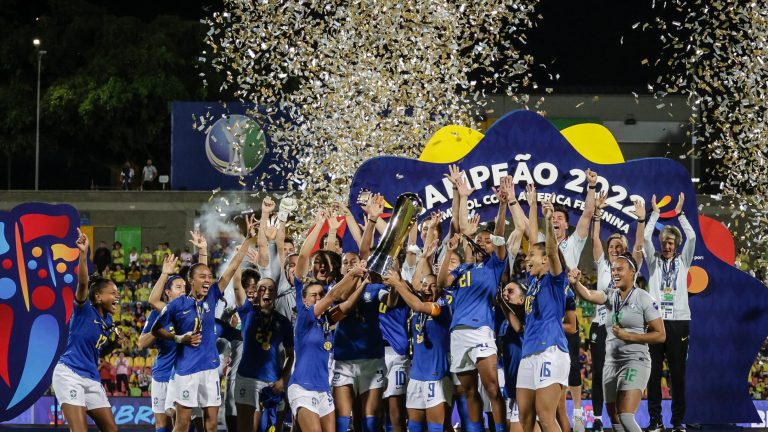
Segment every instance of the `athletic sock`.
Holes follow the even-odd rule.
[[[363,431],[366,432],[378,432],[378,417],[374,416],[367,416],[364,420]]]
[[[441,423],[428,423],[427,426],[428,432],[442,432],[444,429],[444,425]]]
[[[625,432],[625,430],[623,426],[620,422],[613,422],[612,420],[611,427],[613,432]]]
[[[642,429],[636,421],[634,413],[620,413],[619,415],[620,421],[623,427],[625,432],[642,432]]]
[[[169,432],[168,429],[169,428],[163,427],[159,428],[158,429],[157,427],[156,432]]]
[[[462,430],[468,430],[469,424],[470,422],[469,417],[466,396],[458,396],[456,399],[456,404]]]
[[[506,432],[506,428],[504,424],[500,424],[496,423],[495,426],[495,432]]]
[[[583,416],[583,412],[582,408],[574,408],[573,411],[573,416],[576,417],[581,417]]]
[[[336,418],[336,432],[346,432],[348,431],[351,418],[348,416],[339,416],[337,417]]]
[[[408,432],[423,432],[424,430],[424,423],[418,422],[412,420],[408,420],[407,425]]]
[[[384,420],[384,432],[393,432],[393,425],[392,425],[390,417],[388,413],[385,413]]]
[[[468,423],[466,431],[469,432],[484,432],[485,430],[482,420],[481,422],[470,422],[472,421],[468,422]]]

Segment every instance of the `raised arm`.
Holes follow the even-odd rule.
[[[204,236],[200,233],[199,229],[194,231],[190,231],[191,238],[190,243],[197,249],[198,253],[198,262],[207,265],[208,263],[208,258],[207,241]]]
[[[607,196],[606,192],[601,191],[596,198],[595,203],[595,208],[593,216],[592,233],[593,255],[593,261],[598,262],[602,256],[603,258],[604,251],[601,239],[601,235],[600,229],[602,213],[605,206],[605,200]]]
[[[78,237],[76,241],[76,245],[79,250],[78,273],[78,283],[75,295],[76,302],[81,305],[88,299],[89,278],[88,271],[88,257],[89,239],[78,227],[77,229]]]
[[[505,182],[502,178],[501,186],[507,189],[508,201],[508,205],[515,227],[521,227],[525,235],[527,235],[528,227],[528,220],[517,198],[517,195],[515,191],[513,179],[511,176],[504,177],[509,179]]]
[[[275,202],[268,195],[262,200],[261,209],[260,228],[258,231],[258,260],[257,265],[263,268],[269,265],[268,237],[267,232],[269,229],[269,236],[274,241],[277,234],[277,228],[273,226],[270,226],[270,216],[276,206]]]
[[[653,244],[653,234],[656,223],[659,217],[659,210],[655,194],[651,197],[652,212],[646,223],[643,240],[643,251],[650,275],[656,271],[655,248]]]
[[[437,277],[437,284],[441,287],[447,287],[453,284],[455,278],[449,271],[450,262],[447,252],[440,266]],[[447,251],[455,251],[461,238],[461,234],[456,233],[452,238],[447,241],[445,246]]]
[[[507,176],[501,179],[499,190],[494,190],[499,201],[499,206],[497,214],[494,232],[495,236],[504,238],[506,227],[506,218],[507,204],[509,201],[511,195],[513,198],[514,191],[512,187],[512,179]],[[502,242],[502,244],[496,246],[496,255],[501,260],[505,260],[507,253],[506,242]]]
[[[319,234],[325,223],[327,215],[326,210],[320,209],[316,215],[315,224],[311,229],[303,243],[299,252],[296,263],[295,276],[302,280],[306,276],[310,267],[309,261],[312,253],[313,248],[317,241]]]
[[[218,284],[222,292],[229,284],[236,271],[240,266],[250,247],[254,245],[256,240],[255,215],[253,215],[247,225],[247,235],[245,240],[220,276]]]
[[[461,232],[460,222],[459,219],[461,199],[458,193],[458,182],[461,178],[462,174],[457,165],[451,164],[449,167],[449,174],[444,174],[444,176],[448,178],[452,185],[452,193],[451,222],[449,226],[449,233],[452,234],[457,232]]]
[[[581,272],[578,268],[570,270],[568,277],[569,284],[576,294],[583,299],[591,303],[601,305],[606,303],[607,298],[604,292],[597,290],[588,290],[580,281]]]
[[[577,223],[575,231],[579,238],[583,240],[587,238],[589,231],[590,220],[594,214],[595,204],[595,194],[597,179],[597,173],[589,169],[586,169],[585,173],[588,183],[587,193],[586,197],[584,210]]]
[[[546,253],[549,262],[550,272],[553,276],[557,276],[561,274],[563,270],[562,264],[559,258],[557,242],[552,221],[552,217],[554,210],[552,197],[542,204],[544,216]]]
[[[399,274],[391,269],[388,274],[384,277],[384,283],[389,286],[394,288],[412,310],[416,312],[428,314],[433,317],[439,315],[441,309],[436,303],[430,302],[423,302],[414,294],[411,291],[405,282],[400,279]]]
[[[646,214],[645,205],[642,199],[639,199],[634,202],[634,214],[638,217],[634,243],[632,251],[632,255],[636,262],[639,269],[642,265],[643,259],[643,243],[646,220]]]
[[[377,194],[371,196],[366,207],[367,211],[367,217],[360,248],[360,259],[365,260],[370,256],[374,233],[374,229],[377,222],[383,211],[384,199],[382,195],[377,193]]]
[[[334,244],[337,239],[339,228],[340,230],[341,222],[336,213],[332,212],[329,216],[328,221],[328,229],[323,249],[332,251],[336,252]]]
[[[537,243],[539,231],[538,230],[538,211],[537,194],[535,186],[533,183],[527,185],[526,190],[526,195],[529,205],[528,228],[528,234],[527,232],[528,240],[530,245]]]
[[[358,247],[358,251],[360,249],[362,240],[362,233],[358,224],[351,212],[349,208],[345,205],[341,203],[335,203],[335,208],[337,212],[345,218],[346,225],[347,229],[350,233]]]
[[[515,229],[510,235],[508,239],[506,244],[509,261],[508,263],[511,275],[515,274],[514,264],[515,266],[515,258],[519,252],[522,239],[524,235],[524,229],[521,227],[515,227]]]
[[[278,266],[280,269],[284,265],[286,254],[284,246],[285,242],[286,230],[286,222],[279,219],[277,226],[277,231],[275,243],[277,255],[278,260],[279,259]],[[270,260],[272,259],[272,255],[270,255]]]
[[[233,281],[234,295],[237,307],[241,307],[246,303],[247,297],[244,288],[242,284],[242,268],[238,267],[235,273]]]
[[[439,223],[440,215],[434,212],[432,216],[423,222],[424,224],[428,224],[427,233],[424,245],[424,252],[419,259],[413,276],[410,283],[415,286],[419,283],[424,276],[432,273],[432,265],[434,261],[434,256],[437,249],[438,242],[437,238],[438,232],[436,226]]]
[[[476,190],[470,186],[468,180],[464,180],[463,174],[457,182],[458,192],[460,198],[459,207],[458,224],[459,222],[459,232],[463,232],[466,230],[466,226],[469,220],[468,211],[468,204],[467,206],[468,197]]]
[[[154,285],[149,297],[148,302],[152,308],[159,312],[160,312],[166,307],[166,303],[162,299],[162,295],[164,291],[164,288],[170,274],[174,272],[176,264],[176,257],[172,254],[165,256],[163,263],[161,274]]]
[[[676,213],[679,215],[678,220],[683,230],[685,237],[682,244],[681,258],[686,265],[690,266],[694,258],[696,238],[696,234],[693,228],[683,212],[684,195],[681,191],[676,208]]]

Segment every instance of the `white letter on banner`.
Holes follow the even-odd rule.
[[[446,192],[446,194],[449,198],[453,198],[453,185],[448,177],[442,177],[442,182]]]
[[[434,207],[435,203],[440,204],[447,202],[447,198],[440,193],[433,185],[430,184],[425,187],[426,204],[426,208],[430,209]]]
[[[493,180],[493,185],[500,185],[501,178],[506,176],[507,172],[508,164],[506,163],[502,163],[496,164],[491,165],[491,169]]]
[[[490,170],[485,166],[481,165],[471,168],[469,171],[469,175],[472,179],[473,187],[478,190],[482,189],[482,183],[490,178]]]
[[[557,168],[553,164],[546,162],[539,164],[534,168],[534,177],[537,183],[543,185],[551,185],[557,180],[558,172]],[[547,177],[543,176],[545,170],[549,172]]]
[[[528,184],[533,184],[534,182],[526,162],[519,162],[515,170],[513,177],[513,184],[520,184],[521,180]]]

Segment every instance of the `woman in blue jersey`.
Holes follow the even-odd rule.
[[[248,236],[228,265],[217,282],[212,284],[212,273],[207,265],[200,263],[193,265],[189,271],[190,295],[182,296],[169,303],[152,329],[152,334],[161,339],[174,341],[180,345],[177,351],[174,380],[176,415],[174,432],[187,432],[192,414],[192,409],[198,407],[203,410],[205,429],[210,432],[216,430],[218,411],[221,401],[220,386],[218,370],[219,364],[219,355],[216,344],[215,323],[215,314],[216,304],[223,296],[220,286],[227,286],[242,262],[249,248],[255,244],[255,218],[249,218],[247,227]],[[174,326],[175,334],[165,329],[170,323]]]
[[[478,387],[478,375],[490,399],[496,431],[503,431],[505,427],[505,410],[499,387],[497,366],[498,362],[494,331],[494,321],[492,307],[506,264],[506,242],[503,237],[506,223],[507,194],[498,191],[497,195],[500,203],[494,233],[483,230],[475,235],[474,242],[477,246],[473,263],[461,265],[453,271],[448,271],[449,261],[444,259],[438,274],[438,285],[444,288],[453,286],[453,320],[451,324],[451,371],[457,375],[466,398],[469,416],[468,432],[480,432],[484,429],[483,422],[483,406]],[[447,250],[456,251],[461,234],[456,234],[447,244]],[[462,181],[458,181],[458,194],[468,195],[465,190],[469,187]],[[504,178],[505,183],[512,180]]]
[[[164,258],[161,274],[154,286],[149,298],[149,302],[153,309],[150,313],[138,342],[138,347],[141,351],[156,343],[158,354],[152,369],[151,397],[152,403],[152,409],[156,421],[155,426],[157,431],[166,432],[172,424],[172,413],[166,414],[166,400],[169,395],[170,381],[173,375],[173,368],[176,356],[176,345],[174,341],[158,340],[151,334],[151,330],[166,304],[185,294],[186,290],[186,283],[179,275],[172,275],[176,266],[176,256],[172,254]],[[170,324],[165,330],[174,333],[173,328]]]
[[[604,291],[613,288],[614,284],[611,275],[611,266],[620,255],[630,251],[627,239],[623,234],[613,233],[606,240],[607,257],[604,252],[603,245],[600,239],[601,220],[607,194],[601,193],[596,198],[592,232],[593,256],[597,273],[597,290]],[[606,354],[605,348],[607,333],[606,324],[606,306],[598,304],[595,312],[595,316],[590,329],[590,346],[592,362],[592,392],[593,414],[595,419],[593,423],[593,432],[602,432],[603,392],[602,386],[603,380],[603,368]],[[635,240],[631,253],[639,268],[643,265],[643,235],[645,227],[646,212],[643,200],[635,200],[634,214],[638,217]]]
[[[543,432],[561,431],[556,419],[557,406],[563,387],[567,385],[570,366],[570,360],[567,343],[562,324],[565,308],[567,278],[563,261],[555,237],[552,218],[554,210],[552,201],[545,201],[543,205],[545,232],[545,242],[533,244],[529,249],[526,262],[529,276],[528,283],[529,288],[525,301],[525,334],[522,347],[522,359],[518,374],[516,393],[523,429],[527,432],[533,430],[538,415],[539,424]],[[536,202],[533,198],[528,204],[533,208],[532,213],[536,214]]]
[[[405,397],[408,381],[408,374],[411,362],[408,356],[409,352],[409,340],[407,326],[411,310],[404,302],[399,294],[391,288],[383,295],[379,318],[379,326],[385,347],[384,357],[386,369],[387,385],[383,394],[386,412],[389,423],[385,428],[385,432],[406,432],[406,418]],[[436,286],[434,275],[430,275],[432,284]]]
[[[249,286],[248,290],[244,289],[244,282],[254,281],[257,276],[253,270],[245,270],[240,278],[236,275],[234,280],[235,296],[238,307],[237,312],[242,322],[243,348],[242,359],[238,368],[234,391],[237,410],[238,432],[249,432],[257,429],[261,422],[260,396],[263,389],[271,387],[275,394],[283,394],[294,362],[293,341],[293,328],[289,319],[275,311],[275,301],[277,297],[277,286],[274,280],[262,277],[254,286]],[[280,365],[280,348],[281,344],[285,351],[285,362]]]
[[[437,285],[431,285],[432,289],[422,292],[422,300],[414,294],[409,284],[401,279],[397,271],[391,270],[384,280],[385,284],[396,289],[398,293],[412,310],[411,327],[413,350],[413,358],[407,392],[408,432],[422,432],[426,422],[427,432],[442,432],[445,427],[446,414],[452,401],[453,385],[449,372],[450,337],[451,311],[441,294]]]
[[[116,432],[117,428],[106,394],[99,380],[98,365],[99,357],[115,346],[110,342],[111,332],[116,331],[110,314],[116,313],[119,302],[119,294],[114,283],[107,280],[100,280],[93,283],[89,291],[88,258],[89,239],[78,229],[78,238],[75,244],[79,250],[78,283],[75,295],[73,312],[69,324],[69,333],[66,348],[53,372],[52,384],[70,431],[87,432],[86,414],[91,417],[101,431]]]
[[[498,324],[497,336],[499,345],[502,350],[501,354],[503,365],[507,398],[506,403],[508,432],[522,432],[522,426],[519,419],[519,410],[516,400],[516,384],[519,367],[522,356],[522,345],[524,329],[524,306],[526,291],[520,283],[514,281],[507,284],[500,293],[497,310],[503,319]]]
[[[303,432],[330,432],[335,431],[334,404],[330,389],[328,369],[333,344],[332,323],[326,313],[334,303],[349,295],[356,284],[341,282],[326,296],[324,283],[312,280],[303,282],[297,277],[294,281],[298,306],[298,314],[294,332],[294,349],[296,358],[295,367],[288,385],[287,395],[294,417]],[[358,279],[365,275],[364,267],[357,267],[349,272],[350,277],[354,276]]]

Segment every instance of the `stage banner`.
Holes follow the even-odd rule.
[[[54,205],[39,203],[25,203],[14,208],[9,212],[0,212],[0,422],[14,418],[34,403],[50,385],[54,367],[67,342],[67,326],[72,313],[77,282],[77,268],[79,252],[75,245],[80,218],[78,212],[70,205]]]
[[[269,190],[286,190],[285,178],[275,169],[278,158],[269,135],[269,124],[260,124],[246,113],[254,106],[233,102],[172,102],[171,149],[171,188],[177,190],[246,190],[255,187],[261,191],[262,185]],[[285,167],[281,172],[290,172],[291,167]],[[269,171],[269,178],[261,179]]]
[[[681,164],[670,159],[658,158],[624,161],[616,141],[604,127],[597,125],[579,125],[560,131],[542,116],[530,111],[515,111],[504,116],[492,125],[484,136],[477,132],[465,134],[459,130],[430,141],[419,160],[391,156],[377,157],[363,163],[356,172],[350,191],[350,202],[354,202],[362,191],[381,192],[387,203],[394,203],[398,195],[405,192],[416,192],[424,203],[424,211],[420,220],[435,210],[443,215],[446,230],[450,213],[452,187],[446,177],[449,161],[457,163],[476,190],[468,199],[469,212],[478,213],[483,221],[494,220],[498,207],[497,200],[491,188],[498,185],[503,176],[512,175],[516,186],[516,198],[526,210],[525,184],[534,183],[538,192],[537,201],[543,201],[553,195],[556,203],[570,209],[570,223],[573,227],[583,211],[588,189],[584,170],[590,168],[599,174],[597,191],[608,192],[607,205],[601,225],[603,239],[615,232],[624,233],[633,244],[637,218],[632,214],[633,200],[644,199],[649,216],[651,196],[655,194],[659,203],[661,216],[653,237],[658,251],[658,230],[668,224],[680,227],[674,209],[679,193],[685,193],[684,211],[697,234],[694,262],[688,276],[692,320],[690,324],[690,346],[686,373],[687,423],[732,423],[761,421],[747,391],[746,377],[768,332],[768,290],[759,281],[718,258],[715,252],[707,247],[701,233],[695,191],[689,174]],[[361,207],[353,205],[352,209],[357,220],[365,220]],[[722,400],[728,400],[728,409],[722,409]]]

